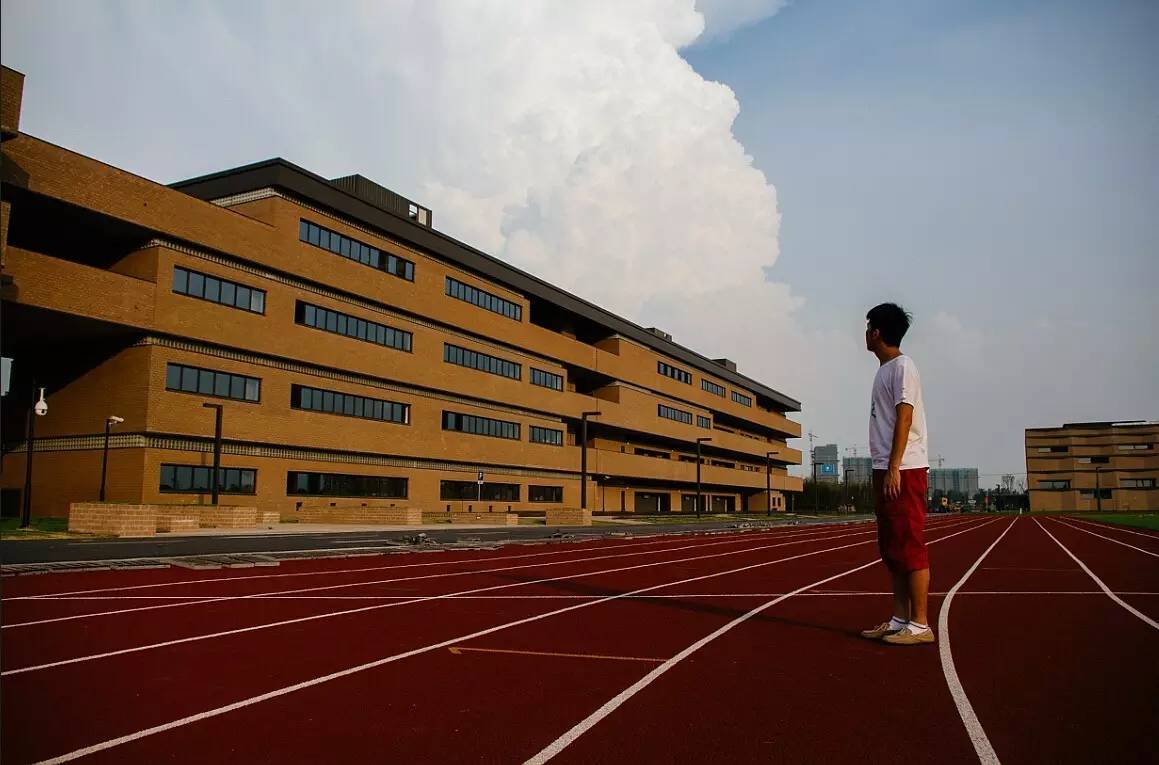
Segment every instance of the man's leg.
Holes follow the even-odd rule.
[[[897,621],[908,622],[911,618],[911,575],[903,572],[893,572],[891,575],[893,587],[893,611],[892,615]]]
[[[911,610],[909,620],[924,625],[928,625],[927,602],[930,574],[930,568],[925,568],[920,570],[910,572],[902,577],[908,578],[906,589],[908,600]],[[897,612],[897,591],[895,586],[895,616]]]

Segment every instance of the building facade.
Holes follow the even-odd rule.
[[[1156,488],[1159,477],[1159,423],[1140,421],[1126,422],[1099,422],[1066,424],[1061,427],[1026,429],[1025,438],[1028,487],[1031,511],[1122,511],[1159,510],[1159,492]]]
[[[839,459],[838,454],[838,448],[835,443],[815,447],[813,454],[813,478],[822,483],[838,483],[841,479],[838,470]]]
[[[856,483],[867,484],[872,483],[873,477],[872,457],[845,457],[843,460],[843,467],[842,474],[843,480],[849,483]]]
[[[964,495],[969,499],[979,492],[979,473],[977,468],[931,468],[929,472],[929,492],[940,491],[945,494],[952,492]]]
[[[580,506],[584,424],[586,420],[587,507],[595,511],[691,511],[697,478],[696,439],[705,437],[700,477],[708,511],[784,509],[783,492],[800,490],[802,482],[786,473],[802,456],[786,442],[802,431],[788,416],[800,402],[738,372],[732,361],[709,359],[436,231],[431,210],[357,175],[328,180],[278,158],[165,187],[18,131],[21,76],[4,69],[2,355],[13,358],[11,388],[3,403],[3,506],[9,515],[23,500],[27,422],[34,420],[32,506],[36,515],[65,515],[69,503],[98,498],[108,417],[118,417],[108,441],[106,486],[109,502],[208,503],[214,452],[215,404],[222,407],[221,503],[254,505],[290,517],[299,506],[324,504],[523,511]],[[28,415],[43,387],[48,414]]]

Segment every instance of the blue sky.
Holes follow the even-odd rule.
[[[869,386],[877,363],[861,346],[865,311],[878,301],[899,301],[916,315],[905,347],[923,370],[932,452],[951,466],[979,466],[989,486],[1004,472],[1023,473],[1023,429],[1081,420],[1159,418],[1159,317],[1154,296],[1159,268],[1159,2],[894,2],[738,0],[518,4],[502,0],[394,0],[378,3],[333,2],[327,15],[295,0],[232,2],[5,0],[2,12],[3,62],[26,73],[23,130],[163,183],[279,155],[329,177],[360,172],[434,208],[437,227],[715,358],[732,357],[742,371],[803,401],[802,424],[822,442],[865,450]]]

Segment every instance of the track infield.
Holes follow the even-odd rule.
[[[470,763],[881,762],[932,763],[1145,762],[1159,717],[1159,535],[1069,517],[929,517],[927,530],[932,566],[930,610],[938,644],[900,648],[858,638],[858,631],[888,618],[890,603],[873,524],[844,524],[504,547],[496,550],[289,562],[275,569],[192,571],[173,569],[6,577],[3,581],[0,756],[4,762]]]

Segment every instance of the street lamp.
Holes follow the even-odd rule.
[[[849,475],[851,472],[855,472],[855,468],[845,468],[844,475],[845,489],[848,490],[850,486],[849,481]],[[851,493],[851,505],[856,509],[854,505],[854,498]]]
[[[772,504],[771,503],[771,457],[778,452],[766,452],[766,484],[767,506],[767,517],[771,517]]]
[[[42,416],[47,415],[48,407],[45,399],[44,388],[37,388],[36,381],[33,379],[34,402],[28,413],[26,455],[26,471],[21,519],[21,528],[28,528],[31,524],[31,507],[32,467],[34,435],[34,425],[35,419],[33,415]],[[39,389],[39,397],[35,395]]]
[[[222,438],[222,426],[223,406],[219,404],[203,403],[204,408],[216,409],[215,420],[214,459],[211,480],[211,503],[216,507],[219,502],[220,465]]]
[[[125,422],[123,418],[114,415],[108,417],[105,422],[104,442],[103,449],[101,477],[99,496],[99,501],[103,503],[106,499],[106,483],[107,467],[110,433],[111,426]]]
[[[702,443],[711,441],[712,437],[700,437],[696,439],[697,453],[696,484],[696,516],[700,519],[701,509],[701,447]]]
[[[587,458],[586,454],[587,446],[587,418],[590,416],[600,416],[602,412],[596,411],[583,411],[581,415],[581,510],[586,509],[586,504]]]

